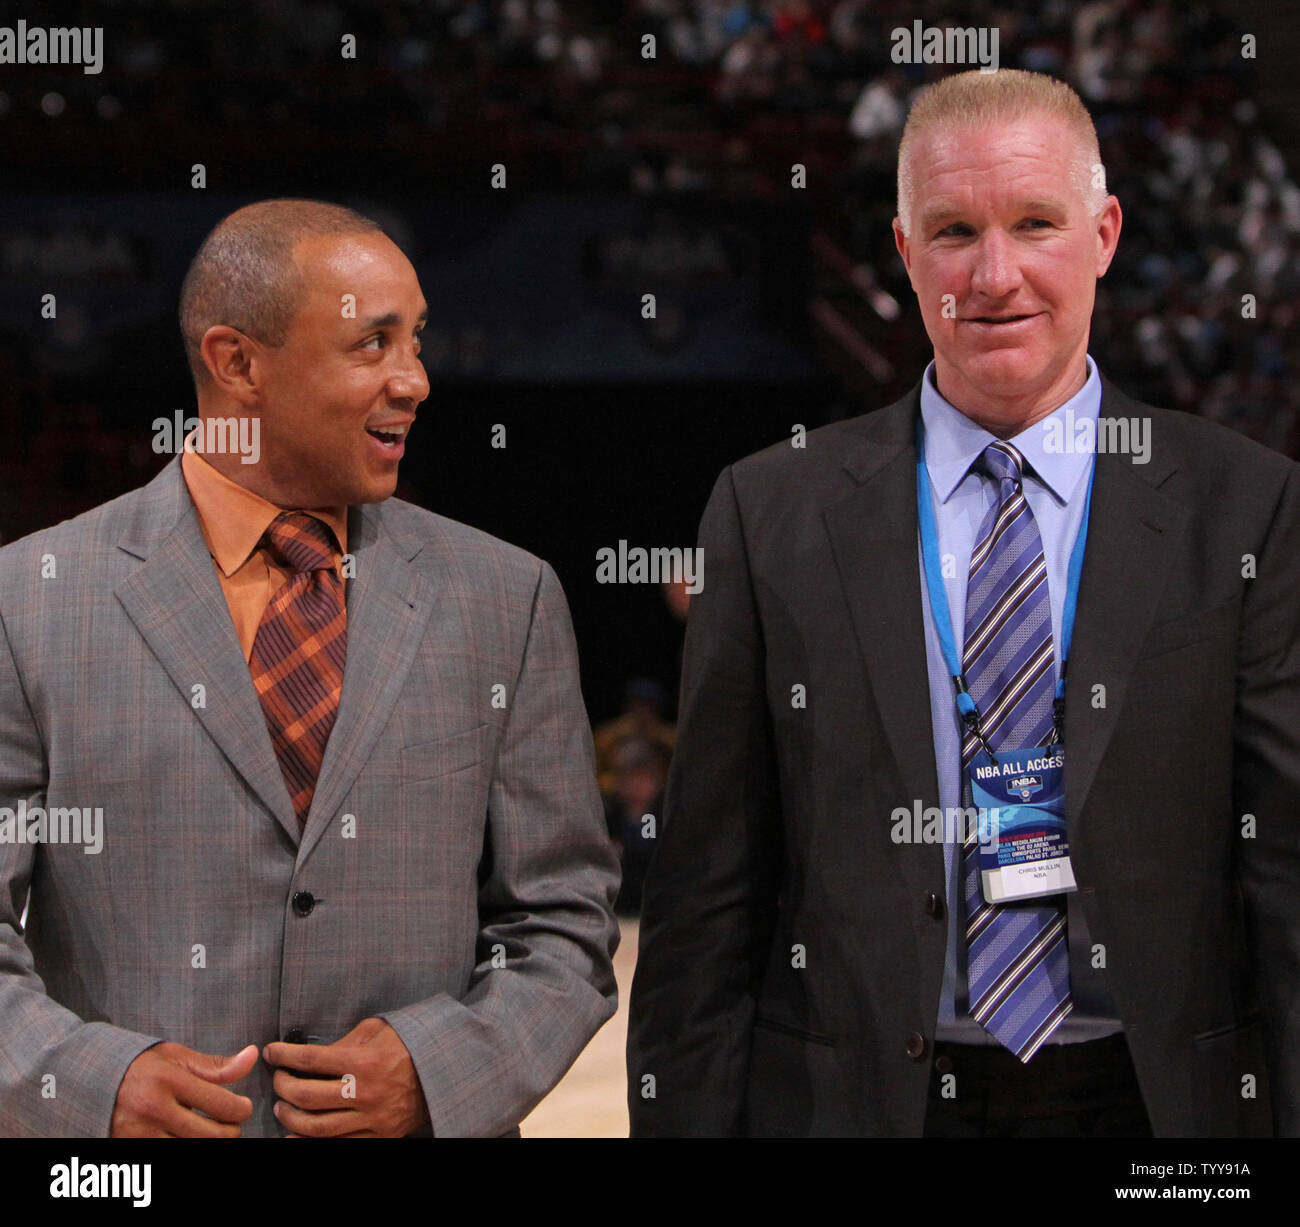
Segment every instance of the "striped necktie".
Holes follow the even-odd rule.
[[[304,830],[326,746],[337,714],[346,654],[346,614],[342,581],[334,567],[334,534],[321,520],[302,512],[285,512],[274,520],[265,534],[272,557],[292,572],[288,580],[274,593],[259,623],[250,658],[250,670],[300,828]]]
[[[1053,639],[1045,559],[1036,522],[1022,490],[1023,457],[1013,445],[998,440],[987,447],[977,465],[999,484],[999,499],[983,520],[971,560],[967,591],[963,666],[970,694],[979,711],[981,727],[990,749],[1045,745],[1051,732],[1054,685]],[[971,1017],[1022,1061],[1027,1063],[1073,1008],[1070,993],[1065,909],[1061,897],[990,906],[983,899],[976,832],[972,831],[962,850]],[[966,730],[963,743],[963,773],[982,746],[974,734]]]

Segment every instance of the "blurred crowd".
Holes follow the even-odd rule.
[[[897,141],[913,92],[950,67],[893,63],[893,28],[950,22],[947,0],[488,0],[259,0],[235,12],[206,0],[143,0],[130,5],[67,4],[59,21],[107,25],[104,73],[94,76],[32,66],[0,82],[0,141],[25,186],[93,193],[103,188],[105,168],[136,189],[175,183],[175,158],[237,159],[248,177],[301,176],[333,155],[355,165],[372,195],[434,185],[486,152],[509,163],[526,190],[789,200],[791,165],[808,167],[804,203],[817,254],[807,294],[821,357],[846,383],[843,413],[885,400],[883,384],[919,371],[928,350],[890,231]],[[1110,183],[1125,211],[1117,261],[1100,286],[1091,349],[1116,382],[1141,399],[1208,415],[1294,456],[1300,453],[1300,392],[1295,317],[1300,295],[1300,188],[1252,95],[1251,61],[1241,55],[1240,32],[1206,0],[1180,7],[1169,0],[972,0],[954,21],[999,30],[999,64],[1046,71],[1072,81],[1094,112]],[[0,418],[21,389],[23,453],[0,460],[0,479],[43,482],[48,517],[59,511],[58,474],[72,464],[82,499],[94,493],[65,452],[87,446],[118,463],[129,445],[101,434],[96,407],[34,370],[21,335],[0,331]],[[0,532],[36,527],[0,504]],[[356,39],[355,59],[342,59],[348,36]]]

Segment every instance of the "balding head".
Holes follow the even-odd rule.
[[[291,320],[302,302],[306,282],[293,256],[295,245],[307,238],[383,231],[376,222],[350,209],[321,201],[285,198],[259,202],[239,209],[222,220],[205,239],[189,268],[181,288],[179,318],[187,359],[197,387],[210,380],[201,352],[202,339],[210,327],[224,324],[267,346],[283,346]]]

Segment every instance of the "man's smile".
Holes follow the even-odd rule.
[[[381,420],[366,427],[366,433],[375,441],[375,445],[386,460],[398,460],[403,457],[405,438],[414,419],[408,418],[386,421]]]
[[[1032,330],[1034,322],[1045,313],[987,315],[961,319],[976,335],[995,336],[1009,336]]]
[[[968,317],[963,322],[1000,326],[1016,323],[1035,318],[1042,313],[1004,314]]]

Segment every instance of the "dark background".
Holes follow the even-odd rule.
[[[402,496],[526,547],[555,565],[572,605],[591,719],[613,716],[628,678],[649,675],[674,694],[682,628],[654,587],[595,583],[595,551],[609,545],[690,546],[712,482],[722,466],[791,432],[887,405],[915,383],[931,353],[891,235],[897,138],[912,91],[952,68],[892,65],[890,30],[916,21],[999,27],[1001,65],[1049,71],[1079,88],[1098,126],[1110,186],[1125,209],[1119,252],[1099,291],[1090,351],[1111,379],[1142,400],[1208,415],[1294,456],[1300,453],[1296,310],[1300,295],[1300,189],[1296,185],[1296,19],[1264,5],[1128,3],[754,3],[702,0],[256,3],[238,6],[152,1],[30,6],[0,24],[104,26],[104,68],[0,64],[0,541],[49,525],[142,484],[168,459],[151,452],[152,420],[194,407],[174,313],[181,276],[204,234],[227,212],[252,200],[288,194],[340,201],[377,217],[414,260],[431,312],[424,356],[432,384],[402,465]],[[657,295],[658,320],[640,319],[643,293]],[[1240,319],[1241,294],[1257,296],[1257,319]],[[57,294],[58,319],[40,318],[44,293]],[[507,167],[507,189],[489,186],[493,163]],[[489,446],[494,423],[507,426],[507,449]],[[340,38],[356,35],[357,59],[340,58]],[[1256,60],[1241,57],[1241,34],[1256,35]],[[807,167],[807,187],[791,187],[791,164]],[[657,37],[656,59],[640,56],[645,33]],[[193,164],[206,167],[206,188],[191,187]]]

